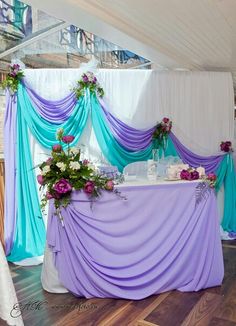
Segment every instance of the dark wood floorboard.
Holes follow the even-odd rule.
[[[26,326],[129,326],[151,326],[155,325],[164,326],[236,326],[236,241],[223,241],[223,247],[225,267],[225,274],[222,286],[208,289],[197,292],[185,293],[174,291],[152,296],[146,299],[138,301],[109,299],[100,299],[96,298],[90,299],[78,298],[69,293],[65,294],[52,294],[47,292],[42,289],[40,280],[41,266],[25,267],[21,267],[10,264],[10,267],[19,302],[22,307],[22,316]],[[0,326],[6,324],[0,320]]]

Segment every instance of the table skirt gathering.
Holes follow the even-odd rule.
[[[47,247],[42,274],[42,284],[44,289],[50,292],[62,292],[71,291],[74,295],[89,298],[93,297],[108,298],[123,298],[137,300],[142,299],[151,295],[171,290],[190,291],[197,291],[205,288],[217,286],[222,283],[224,272],[216,199],[214,190],[209,189],[202,194],[197,182],[187,182],[183,183],[159,184],[141,186],[129,186],[123,185],[118,188],[125,200],[113,193],[103,192],[101,197],[93,203],[84,192],[73,192],[71,204],[61,210],[62,221],[56,216],[53,202],[50,202],[47,233]]]

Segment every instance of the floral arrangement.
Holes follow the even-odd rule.
[[[206,175],[201,176],[201,178],[200,178],[199,173],[196,169],[192,168],[190,168],[186,170],[182,170],[180,173],[180,178],[183,180],[187,180],[189,181],[196,180],[200,179],[204,181],[212,188],[216,188],[215,187],[217,181],[217,177],[214,173],[210,173]]]
[[[166,146],[165,145],[165,143],[171,130],[172,126],[172,120],[171,122],[169,118],[164,117],[161,122],[157,124],[152,137],[154,142],[154,146],[158,147],[157,148]]]
[[[232,144],[231,141],[224,141],[226,142],[221,142],[220,147],[221,151],[228,152],[233,152]]]
[[[20,65],[18,64],[14,64],[9,66],[9,72],[7,75],[6,79],[1,83],[1,87],[4,89],[8,88],[13,94],[17,91],[20,80],[24,77],[24,73],[23,72],[20,68]]]
[[[188,180],[190,181],[199,179],[199,172],[196,170],[192,168],[190,168],[185,170],[185,169],[180,172],[180,178],[183,180]]]
[[[78,99],[85,94],[85,93],[88,88],[90,92],[99,96],[99,97],[103,97],[104,95],[104,91],[103,89],[98,82],[96,76],[91,72],[86,72],[88,73],[84,73],[81,78],[77,83],[77,87],[76,87],[72,90],[75,92],[77,99]]]
[[[217,180],[217,176],[212,172],[210,173],[203,178],[203,179],[210,187],[211,188],[215,188]]]
[[[66,207],[70,202],[70,198],[72,190],[82,190],[92,198],[100,196],[101,190],[105,190],[117,193],[118,192],[114,187],[114,182],[110,179],[100,175],[96,171],[93,165],[87,160],[80,161],[80,150],[74,147],[70,147],[70,143],[74,141],[74,136],[70,135],[64,135],[64,130],[60,128],[57,132],[57,138],[59,143],[54,145],[52,148],[51,156],[39,166],[41,172],[37,177],[38,182],[40,185],[40,189],[46,187],[46,192],[43,196],[41,203],[41,207],[44,209],[48,200],[54,198],[54,203],[57,210],[61,206]],[[62,143],[67,144],[67,149],[63,150]]]

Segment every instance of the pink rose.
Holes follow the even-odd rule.
[[[232,151],[232,145],[231,141],[227,141],[225,142],[221,142],[220,146],[221,150],[221,151],[228,152]]]
[[[55,197],[51,194],[51,193],[47,191],[46,194],[46,198],[49,200]]]
[[[195,180],[199,179],[199,175],[198,171],[194,170],[195,171],[191,172],[191,180]]]
[[[217,177],[214,173],[209,173],[207,176],[207,177],[210,181],[214,181],[218,178]]]
[[[165,123],[168,123],[169,122],[169,118],[164,117],[162,121]]]
[[[94,190],[95,186],[93,181],[87,181],[84,187],[84,191],[88,194],[92,194]]]
[[[68,181],[65,179],[63,178],[61,179],[57,182],[55,184],[53,188],[58,194],[64,194],[69,192],[72,191],[72,187]]]
[[[51,157],[47,159],[46,163],[47,165],[51,165],[51,164],[53,160]]]
[[[62,137],[62,141],[67,144],[71,143],[71,141],[72,143],[75,137],[71,135],[67,135]]]
[[[37,178],[38,183],[41,185],[45,184],[44,183],[44,179],[42,175],[38,175]]]
[[[89,160],[85,159],[83,161],[83,165],[88,165],[89,164]]]
[[[114,188],[114,182],[112,180],[108,180],[105,186],[105,189],[108,190],[112,191]]]
[[[61,152],[62,150],[62,146],[60,144],[56,144],[55,146],[54,144],[52,148],[53,152]]]

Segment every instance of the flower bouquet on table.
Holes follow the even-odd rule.
[[[159,148],[164,148],[169,134],[171,130],[172,126],[172,120],[171,122],[169,118],[164,117],[161,122],[157,124],[152,137],[154,143],[154,147]]]
[[[199,173],[196,169],[192,168],[187,168],[189,169],[183,169],[180,173],[180,177],[182,180],[186,180],[190,181],[199,179]]]
[[[75,93],[78,100],[83,94],[84,96],[87,89],[92,93],[99,96],[99,97],[103,97],[104,95],[104,91],[100,84],[99,84],[95,75],[91,72],[86,72],[88,73],[84,73],[81,78],[77,83],[77,85],[73,90]]]
[[[17,91],[20,80],[24,77],[24,74],[22,70],[21,69],[19,64],[13,64],[9,66],[9,71],[7,75],[5,80],[1,83],[1,87],[4,89],[8,88],[11,93],[13,94]]]
[[[102,190],[104,190],[118,194],[120,193],[114,187],[114,182],[110,179],[98,174],[93,165],[87,160],[80,161],[80,149],[70,146],[74,139],[74,136],[70,135],[64,135],[63,129],[59,129],[57,132],[57,138],[59,143],[54,145],[52,148],[51,156],[39,166],[41,172],[37,177],[38,183],[40,184],[40,188],[46,188],[41,203],[41,207],[45,208],[48,200],[54,199],[54,205],[58,212],[60,212],[60,206],[66,207],[70,203],[71,197],[71,192],[74,190],[80,190],[85,192],[93,200],[97,198],[101,193]],[[63,148],[62,144],[67,144],[65,151]]]
[[[189,180],[187,181],[197,180],[199,179],[203,181],[208,184],[210,188],[214,188],[216,185],[217,180],[217,176],[213,173],[208,173],[210,174],[205,175],[205,170],[203,168],[200,167],[196,169],[193,168],[185,169],[180,172],[180,178],[183,180]],[[203,172],[202,170],[204,170],[204,173],[204,174],[200,174]]]

